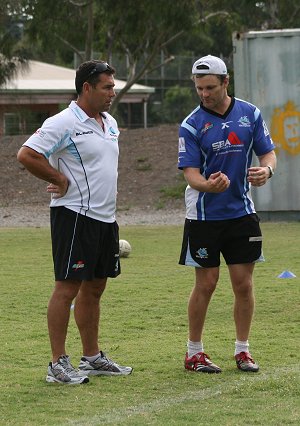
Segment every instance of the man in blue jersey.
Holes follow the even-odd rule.
[[[274,173],[276,162],[273,143],[259,109],[248,102],[229,96],[227,92],[229,77],[225,63],[218,57],[208,55],[197,60],[192,67],[192,76],[201,104],[182,122],[179,133],[179,144],[178,167],[183,170],[188,185],[185,192],[186,214],[180,264],[195,267],[195,285],[191,293],[188,305],[189,335],[185,360],[185,369],[199,372],[220,373],[222,369],[212,362],[204,350],[202,335],[208,306],[219,279],[220,253],[224,258],[228,268],[234,295],[234,317],[236,332],[235,350],[234,354],[237,367],[243,371],[257,372],[259,368],[250,354],[248,340],[254,309],[253,276],[255,262],[263,261],[262,248],[262,235],[250,192],[251,185],[259,187],[267,183]],[[257,156],[259,166],[252,166],[253,153]]]
[[[49,363],[46,381],[52,383],[75,384],[87,383],[90,375],[129,375],[133,368],[121,366],[109,359],[100,349],[98,341],[98,333],[100,313],[100,299],[105,289],[108,277],[116,277],[120,274],[118,225],[115,218],[119,151],[118,144],[119,131],[116,120],[107,112],[115,95],[114,86],[114,68],[102,61],[86,61],[76,71],[75,83],[78,99],[70,103],[69,107],[58,114],[47,119],[39,130],[27,140],[18,153],[18,159],[32,174],[48,183],[47,192],[51,194],[50,208],[52,248],[55,277],[55,287],[48,306],[48,328],[53,360]],[[83,353],[78,370],[73,367],[65,347],[71,304],[75,298],[74,314],[81,338]]]

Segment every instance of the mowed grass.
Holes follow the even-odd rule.
[[[257,374],[243,373],[236,369],[233,357],[235,335],[232,314],[233,298],[226,267],[222,264],[220,282],[209,308],[204,336],[205,350],[224,371],[219,375],[209,375],[186,372],[183,367],[187,336],[187,302],[194,280],[194,269],[178,265],[182,231],[182,226],[129,226],[120,228],[120,237],[129,241],[133,247],[130,257],[122,260],[122,273],[116,280],[110,280],[102,301],[101,334],[101,348],[114,360],[134,367],[133,375],[126,377],[93,377],[88,385],[72,386],[53,385],[45,382],[46,371],[50,356],[46,319],[47,305],[53,286],[49,228],[0,229],[1,294],[0,313],[0,355],[1,369],[0,392],[0,425],[193,425],[197,424],[220,425],[300,425],[299,301],[300,297],[300,223],[263,223],[265,263],[256,265],[255,274],[256,309],[250,341],[252,353],[262,369]],[[72,312],[68,336],[68,350],[74,365],[78,365],[82,350]],[[284,270],[291,270],[297,277],[292,279],[280,279],[276,277]]]

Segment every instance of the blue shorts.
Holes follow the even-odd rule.
[[[264,261],[262,250],[262,235],[259,223],[259,217],[255,214],[251,214],[235,219],[216,221],[202,221],[186,219],[184,229],[182,247],[179,264],[190,266],[207,268],[212,267],[218,267],[220,264],[220,253],[224,257],[226,264],[240,264]]]
[[[117,277],[120,273],[119,248],[119,228],[117,222],[109,223],[102,222],[77,213],[64,207],[52,207],[50,210],[52,249],[55,277],[56,281],[67,280],[91,280],[98,278]]]

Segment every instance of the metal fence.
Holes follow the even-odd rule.
[[[189,80],[193,63],[196,59],[194,55],[186,56],[182,56],[180,55],[169,58],[165,56],[164,52],[161,52],[161,54],[157,55],[150,70],[146,74],[143,78],[143,81],[152,80],[165,80],[163,79],[172,80]],[[129,63],[127,55],[119,55],[113,54],[109,61],[116,69],[117,78],[123,80],[127,80],[129,67]],[[74,67],[77,68],[80,63],[79,55],[74,55]],[[104,56],[99,52],[93,52],[92,58],[96,59],[100,59]],[[137,74],[140,71],[144,63],[142,59],[137,64],[136,70]],[[160,65],[167,61],[164,65]]]

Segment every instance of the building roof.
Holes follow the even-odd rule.
[[[28,92],[41,92],[45,93],[49,92],[56,93],[60,92],[69,93],[75,93],[75,70],[59,66],[37,61],[28,61],[28,67],[19,71],[15,78],[8,82],[0,88],[0,92]],[[129,94],[140,94],[149,95],[155,91],[155,88],[139,84],[135,84],[126,92]],[[118,92],[125,86],[126,82],[122,80],[115,79],[115,91]]]

